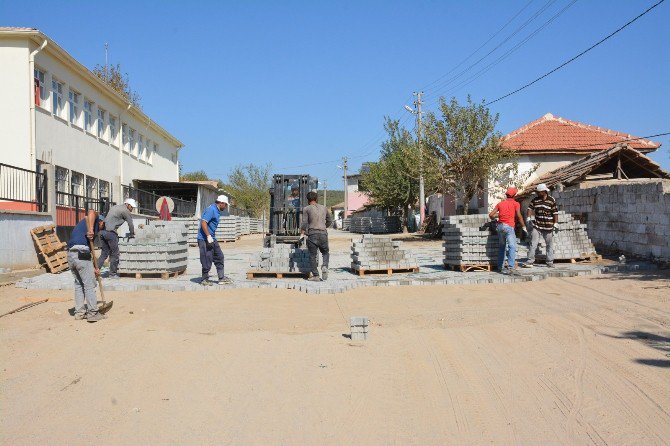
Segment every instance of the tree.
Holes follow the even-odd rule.
[[[210,179],[207,174],[204,170],[197,170],[199,171],[188,172],[180,176],[180,181],[209,181]]]
[[[272,181],[271,173],[271,165],[261,166],[257,166],[253,164],[235,167],[229,174],[227,183],[224,187],[234,198],[237,207],[245,209],[249,211],[252,217],[258,218],[262,216],[264,211],[268,214],[270,203],[269,189]]]
[[[123,73],[119,64],[110,66],[97,64],[92,71],[96,76],[108,84],[112,88],[119,93],[134,106],[141,109],[140,99],[141,100],[140,94],[130,88],[129,78],[127,73]]]
[[[381,156],[378,162],[369,164],[369,170],[362,175],[361,182],[374,204],[384,209],[394,210],[401,209],[403,217],[403,227],[407,222],[406,214],[409,206],[415,206],[419,197],[418,169],[420,157],[418,145],[410,132],[406,129],[400,126],[399,121],[385,118],[384,128],[388,134],[388,139],[382,143]],[[431,167],[424,170],[424,177],[427,190],[435,189],[437,184],[437,176],[433,174],[435,168]],[[433,164],[425,153],[423,165],[429,166]]]
[[[439,106],[441,117],[437,117],[434,113],[427,113],[424,132],[427,149],[435,157],[440,168],[440,189],[446,192],[454,192],[457,198],[463,201],[465,215],[469,210],[469,204],[472,198],[481,192],[487,191],[492,172],[501,162],[514,159],[516,154],[500,145],[501,135],[495,129],[499,115],[492,115],[484,103],[475,104],[468,95],[467,104],[462,107],[454,97],[449,102],[440,97]]]

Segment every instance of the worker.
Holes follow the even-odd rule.
[[[129,231],[128,235],[129,239],[134,237],[134,226],[131,212],[137,207],[136,201],[131,198],[127,198],[123,204],[112,206],[109,211],[104,221],[104,230],[100,232],[101,250],[101,254],[98,260],[98,269],[101,269],[106,259],[110,259],[109,279],[118,279],[119,250],[118,243],[119,238],[117,230],[125,221],[128,225]]]
[[[98,311],[96,291],[96,278],[100,273],[99,267],[93,263],[89,241],[94,239],[102,225],[102,221],[95,210],[89,210],[84,218],[74,227],[67,245],[68,250],[67,257],[69,267],[74,279],[74,301],[75,305],[74,314],[75,321],[85,319],[89,322],[96,322],[107,317]]]
[[[311,277],[307,280],[314,281],[318,281],[327,280],[328,276],[329,252],[327,228],[332,225],[332,217],[325,206],[317,203],[318,196],[316,192],[312,191],[307,194],[308,206],[303,207],[301,222],[301,238],[305,238],[305,233],[307,233],[307,245],[310,257],[311,267]],[[318,252],[321,252],[322,258],[322,274],[319,278],[318,263]]]
[[[199,248],[201,267],[202,265],[202,278],[200,283],[204,286],[212,285],[214,282],[209,280],[209,273],[213,262],[216,267],[218,276],[219,283],[232,283],[232,280],[224,275],[224,256],[220,247],[216,239],[216,232],[219,222],[221,212],[225,211],[228,207],[228,197],[224,195],[220,195],[213,204],[208,207],[203,213],[200,220],[200,226],[197,237],[197,241]]]
[[[524,233],[528,234],[520,209],[520,205],[515,199],[517,192],[517,188],[513,187],[509,187],[506,191],[506,199],[498,203],[488,215],[493,220],[497,213],[498,219],[498,223],[496,228],[499,238],[498,267],[498,271],[504,274],[516,271],[516,247],[515,220],[518,219],[522,226]],[[505,258],[507,256],[508,269],[504,270]]]
[[[537,196],[532,199],[527,211],[527,224],[532,226],[531,243],[527,262],[524,263],[523,267],[532,267],[535,261],[535,257],[539,243],[540,238],[544,239],[546,247],[546,266],[550,268],[554,268],[553,237],[553,233],[558,230],[558,211],[555,199],[549,195],[549,188],[543,183],[537,186],[536,191]],[[532,221],[531,216],[535,217],[534,222]]]
[[[299,189],[298,185],[293,185],[291,188],[291,194],[287,197],[286,202],[286,207],[292,207],[296,209],[300,208],[300,202]]]

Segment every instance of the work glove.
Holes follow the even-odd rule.
[[[528,238],[528,231],[526,227],[523,227],[522,230],[524,237],[524,238]]]
[[[554,224],[553,227],[553,231],[554,233],[558,233],[559,231],[559,229],[558,224]]]
[[[209,235],[207,237],[207,243],[209,244],[213,244],[214,242],[213,236]]]

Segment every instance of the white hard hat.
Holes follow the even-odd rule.
[[[219,195],[216,200],[216,202],[224,203],[229,204],[229,201],[227,196],[223,195]]]
[[[137,202],[132,198],[127,198],[124,202],[124,204],[132,206],[133,208],[137,208]]]
[[[549,189],[546,184],[542,183],[536,187],[536,191],[540,192],[543,191],[549,192]]]

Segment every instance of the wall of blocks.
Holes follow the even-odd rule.
[[[152,221],[143,228],[136,228],[134,239],[119,239],[120,262],[118,272],[130,274],[135,273],[145,273],[150,274],[186,271],[188,256],[187,230],[186,225],[181,222]]]
[[[283,272],[300,272],[307,273],[311,270],[309,253],[307,249],[298,247],[292,244],[276,244],[274,247],[266,248],[253,256],[249,266],[254,270],[280,273]]]
[[[401,222],[399,216],[377,217],[362,217],[354,216],[349,219],[349,231],[354,233],[369,234],[381,234],[398,233],[402,231]]]
[[[418,261],[414,254],[402,248],[402,242],[398,241],[393,241],[389,236],[378,236],[366,234],[360,238],[352,240],[351,252],[351,268],[356,271],[362,270],[406,269],[418,267]]]

